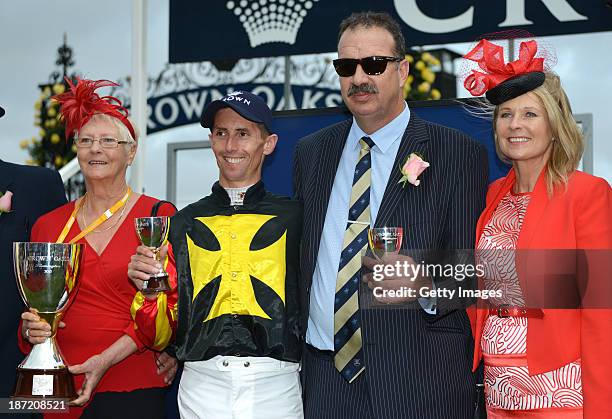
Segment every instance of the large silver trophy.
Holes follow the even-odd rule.
[[[153,217],[139,217],[134,219],[136,232],[140,240],[143,245],[150,248],[154,253],[155,259],[160,263],[159,253],[160,249],[166,241],[168,236],[170,219],[168,216],[157,216]],[[162,268],[159,272],[151,276],[148,280],[144,281],[142,292],[146,294],[149,293],[162,292],[170,290],[168,279],[168,273]]]
[[[78,288],[78,277],[83,248],[80,244],[14,242],[13,247],[14,267],[18,289],[27,307],[36,311],[42,320],[51,325],[51,336],[43,343],[34,345],[30,353],[18,367],[15,390],[12,397],[43,399],[73,399],[77,397],[72,376],[69,372],[56,341],[57,327],[62,316],[75,296]]]

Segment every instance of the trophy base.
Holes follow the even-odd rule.
[[[63,368],[51,370],[17,368],[17,375],[15,389],[12,397],[16,398],[35,399],[43,399],[48,400],[57,399],[72,400],[78,397],[75,389],[73,377],[67,368]]]
[[[164,273],[156,276],[151,276],[148,280],[144,281],[142,290],[143,294],[152,294],[152,293],[169,291],[171,289],[169,285],[168,278],[168,273]]]

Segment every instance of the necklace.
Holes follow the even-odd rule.
[[[69,241],[70,244],[75,243],[79,240],[84,237],[104,222],[113,216],[116,211],[127,203],[132,192],[128,185],[127,191],[123,197],[96,219],[93,223],[89,225],[76,236]],[[77,218],[79,213],[83,207],[87,198],[86,194],[77,205],[75,204],[74,208],[69,218],[56,241],[58,243],[63,243],[63,242]],[[84,215],[82,220],[85,222]]]
[[[102,233],[110,230],[117,226],[117,225],[122,218],[124,214],[125,210],[127,206],[127,200],[123,205],[120,213],[116,220],[113,224],[106,228],[102,230],[93,230],[90,232],[97,233]],[[81,214],[83,222],[83,225],[87,226],[88,225],[86,221],[84,212],[83,210]],[[87,194],[83,199],[85,199],[85,204],[83,207],[87,206],[88,209],[89,207],[89,203],[87,198]]]

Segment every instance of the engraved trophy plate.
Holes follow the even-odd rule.
[[[15,275],[19,292],[28,309],[36,310],[41,319],[51,325],[51,336],[43,343],[34,345],[29,354],[18,367],[15,390],[12,397],[42,399],[73,399],[77,397],[72,376],[69,372],[56,341],[57,327],[62,316],[75,296],[78,288],[78,277],[83,246],[79,244],[14,242],[13,247],[13,255]]]
[[[134,219],[136,232],[141,242],[144,246],[148,247],[154,252],[156,261],[160,262],[159,255],[160,248],[166,243],[169,230],[170,220],[169,216],[158,216],[154,217],[139,217]],[[148,294],[167,291],[171,289],[168,280],[168,274],[163,268],[156,274],[151,276],[148,280],[144,281],[142,292]]]
[[[368,239],[371,251],[378,260],[382,259],[384,255],[389,253],[394,254],[398,254],[401,247],[403,236],[403,227],[382,227],[380,228],[371,228],[368,232]]]

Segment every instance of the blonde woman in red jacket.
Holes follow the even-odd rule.
[[[478,222],[476,244],[480,260],[487,267],[483,286],[501,291],[502,297],[491,300],[487,308],[472,309],[470,313],[475,341],[474,370],[483,359],[487,413],[489,418],[612,418],[612,277],[612,190],[605,180],[576,170],[583,151],[583,137],[573,118],[569,102],[557,75],[549,71],[535,41],[521,42],[518,60],[504,65],[503,48],[483,39],[465,58],[477,62],[480,68],[467,77],[465,85],[474,96],[484,94],[495,107],[493,117],[496,149],[499,157],[513,165],[508,175],[489,186],[486,208]]]

